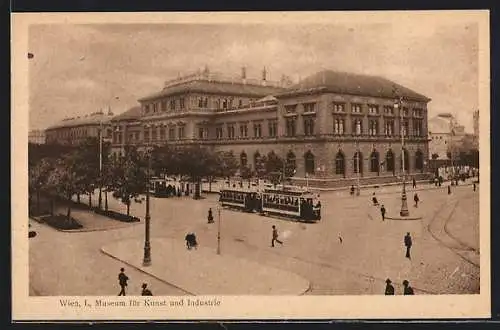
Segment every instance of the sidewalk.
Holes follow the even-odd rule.
[[[241,258],[234,257],[225,252],[218,256],[213,249],[200,247],[196,250],[187,250],[184,241],[165,238],[158,238],[151,241],[152,257],[152,265],[147,267],[142,266],[144,240],[137,239],[121,240],[102,247],[101,251],[106,254],[148,274],[181,289],[187,293],[195,295],[302,295],[309,289],[310,283],[305,279],[293,273],[267,266]]]

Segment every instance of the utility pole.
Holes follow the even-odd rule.
[[[404,144],[404,136],[405,132],[404,127],[404,118],[403,101],[403,97],[398,96],[394,104],[394,108],[399,109],[400,115],[400,131],[401,139],[402,175],[403,184],[402,185],[401,205],[400,216],[409,216],[409,212],[407,204],[406,186],[405,159],[406,152]]]
[[[98,208],[102,210],[102,188],[103,184],[102,179],[102,166],[103,168],[102,159],[102,117],[100,118],[99,127],[99,189],[98,204]]]
[[[217,243],[217,254],[220,255],[221,251],[220,247],[221,229],[221,208],[219,204],[218,209],[218,226]]]
[[[148,159],[147,177],[146,190],[146,204],[145,227],[145,238],[144,251],[143,266],[151,266],[151,256],[150,233],[150,182],[151,160],[151,154],[149,149],[147,149]]]
[[[356,152],[357,173],[357,188],[356,195],[359,196],[360,194],[360,158],[359,141],[359,137],[356,142],[357,151]]]

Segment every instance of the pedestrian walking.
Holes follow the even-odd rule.
[[[415,177],[412,178],[413,187],[415,190],[416,186],[416,181]]]
[[[410,286],[408,281],[406,280],[403,281],[404,290],[403,294],[406,295],[414,295],[414,291],[412,287]]]
[[[121,288],[121,290],[118,296],[124,296],[126,295],[125,288],[127,287],[127,283],[129,279],[127,275],[124,272],[124,268],[121,268],[118,276],[119,284]]]
[[[213,217],[212,210],[213,209],[209,208],[208,215],[208,223],[211,224],[209,223],[214,223],[214,219]]]
[[[475,193],[476,189],[476,183],[473,183],[473,190]]]
[[[142,290],[141,295],[144,296],[153,296],[152,292],[147,288],[147,284],[145,283],[143,283],[142,286]]]
[[[407,258],[411,260],[410,251],[410,250],[412,246],[412,240],[411,236],[409,232],[407,232],[406,236],[404,238],[404,244],[406,248],[406,258]]]
[[[272,239],[271,246],[274,247],[274,242],[278,242],[279,244],[283,245],[283,242],[278,239],[278,233],[277,229],[275,225],[273,225],[272,228]]]
[[[385,205],[382,205],[380,210],[381,212],[382,220],[385,221],[385,218],[386,210],[384,206]]]
[[[375,195],[375,191],[374,193],[373,191],[372,200],[374,206],[378,206],[379,204],[377,199]]]
[[[447,188],[448,194],[448,195],[451,194],[451,187],[449,184]]]
[[[353,184],[350,189],[350,195],[354,196],[355,189]]]
[[[414,199],[415,205],[414,205],[417,209],[419,201],[419,197],[417,193],[415,193],[414,195]]]
[[[387,280],[386,278],[386,282],[385,295],[395,295],[395,291],[394,287],[391,283],[393,282],[388,278]]]

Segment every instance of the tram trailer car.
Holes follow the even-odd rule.
[[[219,200],[222,206],[246,212],[256,212],[265,215],[271,215],[288,218],[297,219],[301,221],[312,222],[318,222],[321,218],[321,204],[314,194],[302,191],[286,190],[266,189],[262,192],[237,189],[221,189]]]

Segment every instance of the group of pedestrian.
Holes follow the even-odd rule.
[[[125,268],[121,268],[118,277],[119,284],[121,289],[118,295],[119,296],[126,296],[126,289],[128,285],[129,277],[125,274],[124,269]],[[151,291],[147,288],[147,284],[143,283],[141,287],[142,288],[141,295],[144,296],[151,296],[153,295]]]
[[[198,244],[197,239],[195,233],[191,232],[191,233],[186,234],[185,238],[186,244],[187,249],[190,250],[193,248],[197,249]]]
[[[405,280],[402,282],[403,286],[403,295],[414,295],[414,291],[412,287],[409,285],[409,281],[407,280]],[[395,289],[393,285],[392,286],[392,281],[388,278],[386,281],[385,295],[395,295]]]

